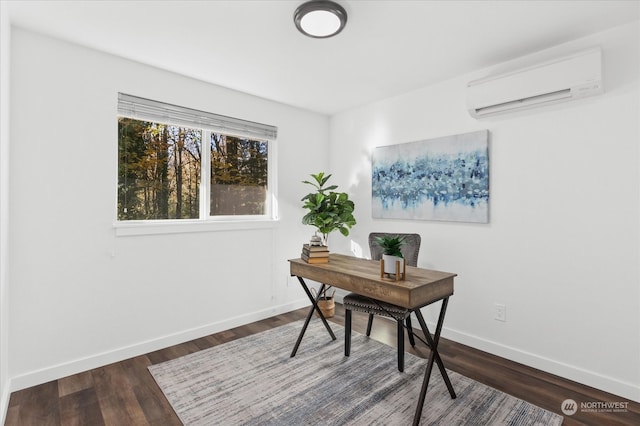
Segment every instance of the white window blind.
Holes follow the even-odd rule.
[[[205,129],[237,136],[271,140],[275,140],[277,136],[277,127],[273,126],[216,114],[189,108],[156,101],[122,93],[118,93],[118,114],[125,117],[162,123]]]

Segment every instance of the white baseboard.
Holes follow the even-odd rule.
[[[60,364],[13,377],[9,380],[6,389],[6,403],[3,407],[8,408],[9,393],[82,372],[168,347],[222,331],[257,321],[304,307],[309,305],[309,300],[305,298],[296,301],[262,310],[241,315],[213,323],[125,347]],[[4,404],[5,395],[2,395]]]
[[[11,379],[8,379],[4,385],[2,395],[0,395],[0,425],[4,425],[7,417],[10,399],[11,391]]]
[[[444,326],[441,335],[445,338],[492,354],[552,374],[595,388],[632,401],[640,402],[640,386],[603,375],[525,351],[445,327]],[[431,330],[435,329],[435,323],[427,322]],[[604,401],[608,402],[618,402],[616,401]]]

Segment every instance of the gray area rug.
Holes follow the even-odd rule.
[[[148,368],[184,425],[411,425],[427,361],[407,353],[405,357],[405,373],[398,372],[396,350],[358,333],[352,333],[351,357],[344,357],[344,328],[331,324],[338,340],[332,341],[320,321],[313,319],[295,358],[289,357],[303,322],[296,322],[220,345]],[[449,375],[458,398],[451,399],[438,369],[434,366],[421,420],[422,425],[561,425],[562,417],[451,371]]]

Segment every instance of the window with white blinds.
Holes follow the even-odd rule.
[[[117,222],[201,220],[205,221],[262,220],[275,218],[275,185],[273,151],[277,130],[274,126],[239,119],[120,93],[118,97],[118,190]]]

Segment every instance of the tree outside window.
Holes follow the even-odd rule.
[[[267,215],[268,173],[268,142],[232,136],[205,130],[122,117],[118,117],[118,220],[202,219],[209,217],[260,215]],[[210,140],[210,149],[203,153],[202,140]],[[210,188],[208,192],[202,191],[203,186]],[[203,176],[209,176],[208,182],[203,181]],[[207,208],[202,210],[201,204]]]

